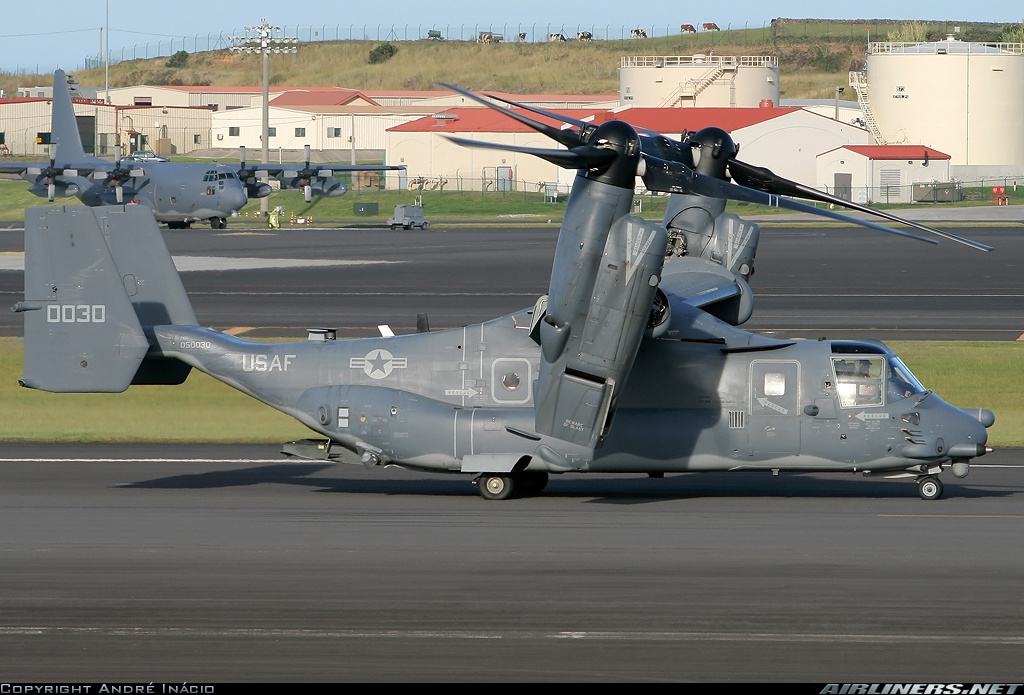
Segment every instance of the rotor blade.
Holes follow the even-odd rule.
[[[669,162],[645,155],[646,165],[641,175],[647,188],[656,191],[702,195],[711,197],[755,203],[772,207],[778,207],[817,215],[935,244],[935,240],[888,227],[868,221],[855,218],[830,210],[818,208],[762,191],[759,191],[712,177],[701,175],[689,168],[674,162]]]
[[[55,183],[51,180],[48,184],[47,189],[48,201],[53,202],[55,198]]]
[[[445,136],[449,140],[462,146],[515,152],[533,155],[567,169],[596,169],[609,165],[619,156],[611,149],[582,146],[567,150],[557,150],[498,144]]]
[[[582,133],[589,129],[596,128],[595,124],[566,116],[525,104],[513,101],[494,94],[488,93],[487,96],[507,104],[572,125],[579,127]],[[665,137],[656,132],[634,124],[629,124],[636,130],[643,140],[644,136],[655,137]],[[580,139],[586,139],[582,134]]]
[[[588,127],[595,127],[590,123],[528,105],[513,101],[491,93],[486,95],[511,106],[516,107],[563,122],[564,123],[578,127],[582,129]]]
[[[985,251],[991,251],[992,247],[951,233],[940,230],[906,219],[885,211],[875,209],[825,193],[779,176],[767,168],[751,165],[732,158],[728,164],[730,174],[737,183],[749,188],[777,194],[814,200],[841,206],[870,214],[897,222]]]
[[[304,199],[306,203],[311,202],[312,196],[312,187],[308,184],[303,187],[304,195]]]
[[[499,112],[545,135],[568,148],[574,147],[583,143],[581,135],[578,131],[560,129],[534,120],[508,109],[503,108],[467,90],[441,82],[441,86],[463,95],[481,104]],[[566,122],[561,117],[550,116],[557,119]]]
[[[123,186],[117,185],[115,188],[115,198],[118,204],[123,203]]]
[[[311,150],[310,145],[306,144],[304,147],[305,155],[305,170],[309,170],[311,154]]]

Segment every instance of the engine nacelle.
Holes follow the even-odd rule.
[[[759,225],[742,219],[733,213],[724,213],[725,201],[675,193],[671,198],[665,218],[665,226],[671,231],[681,232],[685,239],[686,254],[709,260],[746,279],[753,275],[755,257],[759,238]]]
[[[253,183],[246,183],[245,188],[248,198],[252,199],[263,198],[269,196],[273,189],[268,183],[258,182]]]
[[[340,181],[336,181],[331,178],[320,178],[311,186],[311,192],[315,195],[319,195],[327,197],[338,197],[346,194],[349,190],[347,185]]]
[[[542,359],[536,394],[536,431],[582,446],[595,447],[607,426],[615,396],[625,383],[642,340],[650,323],[667,244],[667,231],[638,217],[622,216],[612,224],[600,254],[590,253],[598,262],[589,291],[580,286],[577,296],[582,305],[575,311],[577,326],[571,322],[547,320],[541,324]]]
[[[68,197],[77,196],[80,191],[80,187],[74,183],[69,183],[62,181],[56,181],[54,184],[54,197]],[[33,184],[28,189],[29,192],[39,197],[45,198],[49,198],[49,190],[47,185]]]

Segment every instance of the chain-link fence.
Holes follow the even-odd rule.
[[[376,25],[286,25],[282,26],[281,36],[297,38],[302,42],[351,41],[397,42],[418,40],[535,43],[555,41],[593,40],[622,41],[689,35],[683,25],[645,26],[578,24],[496,24]],[[198,34],[109,50],[109,62],[113,64],[121,61],[171,56],[182,50],[191,53],[231,48],[231,37],[245,35],[243,30]],[[719,28],[723,31],[734,30],[758,31],[764,40],[770,39],[770,24],[736,25],[728,24]],[[103,66],[102,54],[85,57],[85,69]],[[703,32],[709,34],[716,30],[710,29]]]

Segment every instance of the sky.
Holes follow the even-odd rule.
[[[376,40],[415,38],[433,27],[452,37],[460,32],[467,38],[482,29],[513,35],[519,31],[560,32],[572,37],[579,28],[617,37],[622,27],[656,27],[656,35],[678,31],[680,24],[716,23],[721,29],[766,26],[774,17],[854,19],[931,20],[1018,23],[1024,20],[1024,9],[1014,3],[970,3],[959,0],[861,0],[849,3],[823,3],[818,0],[776,0],[772,2],[686,3],[675,0],[635,0],[627,4],[617,0],[599,0],[551,5],[550,0],[520,0],[499,6],[482,0],[448,0],[436,3],[408,0],[322,3],[294,0],[175,0],[168,2],[145,2],[138,0],[50,0],[44,3],[0,0],[7,9],[0,27],[0,71],[48,73],[59,67],[70,72],[84,66],[86,58],[101,55],[100,30],[109,25],[109,45],[112,61],[142,55],[148,43],[154,53],[158,42],[177,51],[186,36],[185,49],[191,51],[197,36],[203,49],[207,36],[242,34],[245,27],[266,22],[289,29],[288,34],[305,39],[312,26],[329,36],[354,34]]]

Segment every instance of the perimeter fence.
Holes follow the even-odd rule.
[[[687,25],[614,26],[610,25],[526,24],[345,25],[282,25],[281,36],[295,38],[302,42],[354,41],[391,42],[426,40],[450,41],[539,43],[564,40],[569,41],[639,41],[656,38],[693,36],[698,33],[707,41],[724,32],[740,30],[749,41],[770,41],[771,25],[765,22],[761,24],[723,25],[721,31],[709,30],[691,33],[682,29]],[[164,40],[112,49],[109,53],[109,63],[114,64],[122,61],[172,56],[179,51],[191,53],[227,49],[232,46],[231,37],[245,35],[244,29],[228,32],[211,33],[177,37],[168,37]],[[102,53],[85,57],[84,67],[89,70],[103,65]]]

